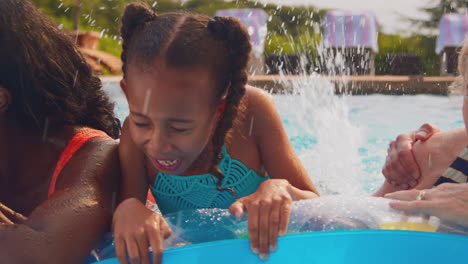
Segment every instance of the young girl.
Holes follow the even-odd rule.
[[[117,142],[108,136],[118,138],[120,131],[120,123],[113,113],[113,106],[102,89],[99,79],[93,76],[91,70],[69,37],[29,2],[25,0],[1,0],[0,5],[0,216],[0,263],[83,263],[95,243],[102,233],[109,229],[112,215],[113,198],[116,192],[116,183],[119,172]]]
[[[186,13],[173,13],[157,15],[144,4],[130,4],[126,9],[122,19],[124,78],[120,83],[129,103],[130,114],[124,123],[119,151],[123,176],[122,202],[115,212],[113,221],[117,257],[123,263],[127,263],[126,252],[133,263],[149,263],[148,249],[150,245],[159,262],[162,254],[162,238],[171,234],[170,229],[162,217],[146,208],[144,204],[149,186],[160,210],[164,214],[185,209],[208,208],[229,208],[231,213],[240,219],[248,211],[248,227],[252,250],[263,259],[267,259],[269,251],[275,251],[277,236],[285,234],[289,218],[291,201],[317,197],[317,192],[291,146],[269,95],[255,88],[247,86],[247,75],[246,68],[251,48],[246,30],[236,19],[217,17],[213,19],[206,16]]]

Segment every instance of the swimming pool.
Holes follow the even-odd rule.
[[[463,126],[463,121],[461,111],[463,101],[461,97],[455,97],[424,95],[398,96],[376,95],[361,96],[335,95],[331,84],[324,81],[315,81],[302,86],[295,94],[283,95],[272,95],[277,106],[289,137],[296,151],[321,194],[342,194],[365,195],[377,189],[383,181],[383,177],[380,172],[385,160],[388,145],[398,134],[416,129],[423,123],[428,122],[438,126],[442,129],[446,129]],[[108,83],[103,86],[116,103],[116,112],[119,118],[123,119],[128,113],[128,108],[123,94],[117,83]]]
[[[287,235],[281,238],[279,244],[281,248],[266,262],[277,263],[300,263],[306,260],[315,263],[343,263],[344,258],[349,263],[374,263],[376,258],[383,263],[413,263],[423,259],[430,263],[438,263],[437,257],[445,259],[447,255],[427,255],[426,251],[435,252],[445,246],[444,250],[457,250],[466,246],[466,237],[453,235],[403,231],[368,230],[338,231],[344,229],[360,229],[364,227],[349,225],[348,219],[352,219],[359,211],[376,213],[375,208],[360,204],[368,195],[379,187],[383,181],[381,170],[385,160],[387,146],[398,134],[416,129],[423,123],[428,122],[445,129],[463,126],[462,112],[462,97],[433,96],[429,95],[395,96],[372,95],[368,96],[338,96],[333,93],[333,87],[327,82],[313,82],[292,94],[272,95],[276,104],[291,142],[313,181],[322,195],[343,194],[342,198],[326,197],[332,199],[340,199],[348,204],[341,206],[332,206],[328,203],[323,203],[327,209],[320,214],[316,209],[300,208],[295,211],[301,214],[313,212],[321,216],[307,217],[299,215],[291,215],[290,230],[300,230],[293,225],[309,219],[321,219],[328,214],[336,213],[340,219],[350,213],[344,222],[332,221],[320,230],[333,232],[317,232]],[[172,227],[176,235],[173,241],[166,241],[167,248],[173,248],[165,251],[164,261],[168,263],[183,263],[194,260],[203,260],[203,263],[213,263],[213,251],[227,263],[231,263],[225,258],[231,252],[239,252],[242,258],[232,258],[232,263],[261,263],[258,257],[251,253],[248,240],[232,237],[240,230],[246,231],[245,222],[239,223],[242,228],[227,232],[223,221],[233,221],[226,211],[223,217],[212,213],[202,217],[195,211],[196,217],[192,217],[191,212],[186,216],[177,215],[172,221],[176,224]],[[116,113],[121,120],[129,113],[125,97],[116,83],[105,85],[105,89],[116,103]],[[381,259],[388,252],[399,252],[399,258],[391,257]],[[101,263],[114,264],[118,261],[114,257]],[[190,244],[183,240],[181,234],[190,237]],[[209,223],[214,222],[207,226],[200,226],[201,223]],[[379,229],[370,225],[363,228]],[[356,201],[351,201],[352,196],[358,197]],[[112,256],[113,249],[111,245],[109,254]],[[191,245],[180,248],[174,248],[182,245]],[[221,241],[212,241],[220,239],[232,239]],[[315,199],[311,202],[322,203]],[[207,216],[211,221],[204,221]],[[188,232],[193,229],[198,232]],[[418,250],[414,245],[420,245]]]

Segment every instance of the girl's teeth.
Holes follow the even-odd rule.
[[[171,166],[177,163],[177,160],[158,160],[159,163],[165,166]]]

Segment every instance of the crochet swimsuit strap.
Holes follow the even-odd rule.
[[[162,173],[160,172],[157,176],[151,190],[162,213],[165,213],[187,209],[210,208],[227,208],[235,200],[230,191],[219,191],[216,187],[218,179],[209,173],[205,174],[188,176],[181,176]],[[225,146],[222,147],[222,158],[218,166],[223,173],[224,177],[221,183],[221,188],[233,188],[239,198],[250,194],[256,191],[258,185],[268,178],[260,176],[254,171],[248,168],[241,162],[231,158],[227,151]]]

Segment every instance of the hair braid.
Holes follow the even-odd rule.
[[[152,21],[156,19],[156,14],[147,4],[143,3],[132,3],[126,6],[124,13],[122,17],[121,36],[123,40],[122,47],[121,59],[123,63],[122,70],[125,78],[127,63],[128,63],[127,58],[129,47],[135,33],[143,28],[146,23]]]
[[[211,174],[218,178],[216,188],[219,190],[227,190],[231,191],[234,197],[237,198],[235,191],[231,188],[221,188],[221,184],[224,176],[218,166],[219,162],[222,158],[221,151],[222,147],[229,139],[231,130],[234,124],[238,122],[242,119],[242,108],[240,104],[242,98],[245,93],[245,88],[248,78],[246,67],[250,56],[251,49],[251,45],[249,40],[249,36],[245,28],[241,25],[237,19],[225,17],[216,17],[209,23],[208,28],[217,36],[224,41],[228,51],[228,62],[229,64],[227,77],[228,83],[224,89],[228,89],[226,100],[226,107],[225,112],[218,124],[212,140],[214,154],[212,163]]]

